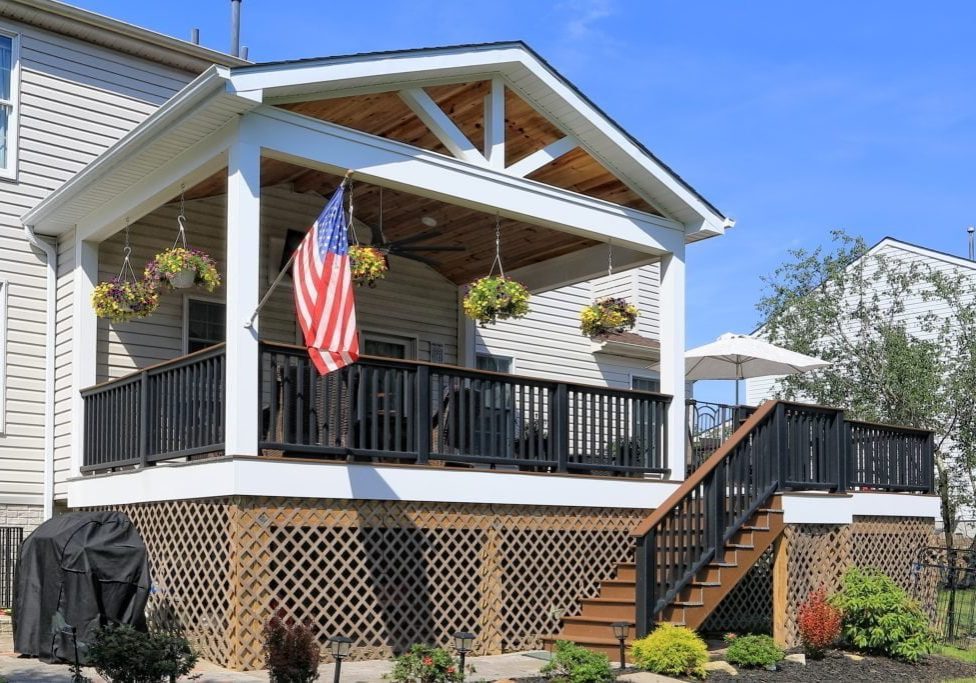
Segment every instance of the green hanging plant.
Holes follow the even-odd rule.
[[[98,283],[92,292],[91,301],[96,316],[108,319],[115,323],[147,317],[157,309],[159,304],[159,294],[153,282],[146,280],[133,280],[117,278],[110,281]]]
[[[145,267],[145,277],[166,287],[180,289],[198,286],[212,293],[222,282],[214,259],[203,251],[181,247],[173,247],[157,254]]]
[[[463,309],[467,317],[477,322],[482,326],[493,324],[499,320],[522,318],[528,314],[530,294],[526,287],[520,283],[501,275],[488,275],[470,284],[463,301]]]
[[[357,285],[375,286],[376,281],[384,279],[389,269],[389,265],[386,255],[379,249],[369,246],[354,245],[349,247],[350,270],[352,279]]]
[[[636,324],[639,313],[637,307],[622,298],[606,297],[597,300],[580,310],[580,329],[583,334],[591,338],[599,338],[610,334],[626,332],[633,329]]]

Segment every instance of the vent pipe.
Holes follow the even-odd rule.
[[[242,0],[231,0],[231,37],[230,54],[235,57],[240,56],[240,34],[241,12],[241,4]]]
[[[240,52],[239,57],[244,60],[248,60],[248,47],[246,46],[242,46]]]
[[[972,226],[967,227],[968,237],[968,256],[970,260],[976,261],[976,236],[973,234],[976,233],[976,227]]]
[[[199,45],[200,41],[200,28],[195,27],[191,29],[191,42],[195,45]]]

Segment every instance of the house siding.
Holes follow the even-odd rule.
[[[19,217],[149,115],[195,76],[22,24],[4,20],[2,27],[20,34],[18,165],[15,180],[0,180],[0,279],[9,282],[7,326],[5,420],[0,438],[0,504],[39,506],[42,502],[45,356],[46,328],[46,266],[43,255],[31,248],[25,239]],[[62,482],[69,465],[71,370],[70,366],[72,277],[74,237],[67,233],[57,243],[58,258],[55,432],[56,469]]]
[[[532,297],[530,314],[522,320],[500,322],[491,327],[476,329],[475,352],[514,358],[514,371],[518,374],[629,389],[632,376],[656,377],[658,373],[647,368],[653,361],[622,357],[594,351],[594,344],[579,332],[579,311],[596,297],[617,296],[636,302],[640,311],[638,333],[658,339],[658,267],[657,263],[537,294]]]

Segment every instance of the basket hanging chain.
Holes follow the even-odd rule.
[[[131,266],[131,254],[132,250],[130,244],[130,230],[129,219],[127,216],[125,220],[124,235],[123,258],[117,280],[121,282],[127,279],[132,281],[136,280],[135,274]]]
[[[612,238],[608,242],[608,276],[612,276],[613,272],[613,253]]]
[[[351,174],[347,173],[342,183],[346,186],[348,194],[348,228],[352,230],[355,242],[358,246],[359,243],[353,223],[353,212],[354,208],[353,193],[353,184]]]
[[[185,228],[186,221],[185,208],[185,184],[181,184],[179,211],[177,218],[178,228],[178,234],[173,246],[175,247],[180,246],[185,250],[187,247]]]
[[[500,277],[505,278],[505,275],[501,258],[501,243],[500,216],[496,212],[495,235],[495,256],[490,270],[488,276],[492,276],[494,273],[496,265],[497,265],[499,271]]]

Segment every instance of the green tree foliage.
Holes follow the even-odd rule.
[[[830,367],[782,379],[778,397],[846,408],[848,418],[930,429],[935,432],[937,479],[947,537],[951,535],[959,505],[973,506],[976,486],[976,288],[973,279],[935,268],[922,262],[869,253],[863,240],[835,230],[830,249],[791,250],[789,260],[764,279],[764,292],[757,306],[763,320],[763,335],[775,344],[830,361]],[[909,309],[908,303],[921,301],[923,306]]]

